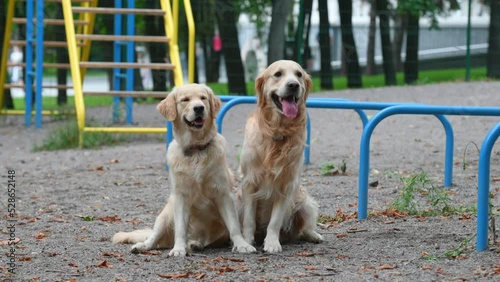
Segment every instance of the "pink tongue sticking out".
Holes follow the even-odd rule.
[[[291,99],[290,100],[286,99],[281,99],[282,107],[282,109],[286,117],[290,119],[294,119],[297,115],[298,111],[298,106],[296,102]]]

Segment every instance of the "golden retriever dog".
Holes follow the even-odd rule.
[[[292,61],[282,60],[273,63],[259,75],[256,81],[257,109],[249,118],[246,125],[244,142],[240,158],[240,168],[243,176],[240,194],[242,203],[240,208],[243,218],[243,236],[247,242],[253,244],[255,240],[260,241],[264,240],[264,251],[272,253],[281,252],[282,248],[279,241],[302,240],[318,243],[322,241],[322,236],[316,232],[317,204],[299,184],[303,161],[303,154],[306,136],[306,108],[305,103],[312,86],[312,82],[308,74],[296,63]]]
[[[165,207],[156,219],[153,229],[139,230],[128,232],[118,232],[112,239],[113,243],[136,243],[132,247],[132,252],[143,251],[160,248],[172,248],[168,256],[185,256],[190,249],[199,249],[218,242],[227,243],[231,239],[233,246],[233,251],[244,253],[257,251],[254,247],[247,243],[242,236],[232,188],[234,180],[231,172],[227,164],[225,152],[226,144],[225,138],[216,132],[215,119],[221,105],[220,99],[214,95],[213,91],[206,86],[198,84],[188,84],[174,89],[157,107],[160,113],[173,123],[173,129],[174,139],[169,146],[167,152],[167,159],[172,187],[172,192]]]

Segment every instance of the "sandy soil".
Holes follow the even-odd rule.
[[[500,277],[500,247],[491,243],[487,251],[476,253],[475,248],[476,212],[447,216],[423,217],[407,216],[393,217],[381,214],[401,192],[403,184],[399,178],[425,172],[437,188],[443,184],[444,133],[438,120],[431,116],[394,116],[383,121],[374,132],[371,144],[371,167],[370,182],[378,181],[378,186],[369,189],[369,219],[356,221],[359,148],[362,125],[358,116],[352,110],[326,110],[310,109],[312,129],[311,164],[306,166],[302,176],[302,183],[319,203],[321,214],[345,220],[325,222],[319,229],[326,239],[322,244],[297,243],[284,245],[282,254],[262,253],[262,246],[258,246],[259,253],[246,255],[232,253],[230,248],[208,249],[182,259],[168,257],[165,250],[131,255],[128,245],[111,245],[110,238],[115,232],[152,226],[156,215],[164,205],[171,188],[165,168],[165,144],[162,136],[133,138],[128,142],[116,146],[96,149],[32,152],[33,146],[41,144],[50,132],[65,122],[46,118],[43,129],[24,128],[22,117],[0,115],[0,166],[2,175],[0,245],[1,254],[0,281],[133,281],[158,281],[166,278],[213,281],[432,281],[497,281]],[[313,93],[319,97],[340,97],[358,101],[404,102],[446,105],[492,106],[500,104],[500,82],[460,83]],[[485,134],[499,121],[497,117],[450,116],[455,135],[453,186],[449,190],[450,205],[472,207],[476,201],[478,152],[471,142],[480,147]],[[228,158],[232,168],[237,169],[237,155],[242,143],[245,120],[255,105],[241,105],[227,113],[223,126],[223,134],[228,140]],[[6,243],[10,236],[7,187],[9,171],[15,171],[15,238],[21,239],[15,249],[15,275],[8,274],[10,249]],[[138,105],[134,112],[138,125],[164,125],[164,120],[152,105]],[[322,176],[321,169],[328,161],[338,167],[344,160],[347,166],[346,175]],[[87,118],[96,122],[110,122],[109,109],[90,109]],[[491,178],[500,178],[500,148],[498,144],[494,149],[491,162]],[[493,211],[500,212],[500,182],[491,181]],[[461,250],[461,255],[454,259],[443,256],[454,250]],[[462,169],[464,151],[467,168]],[[499,234],[498,222],[495,232]]]

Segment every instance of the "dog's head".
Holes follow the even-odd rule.
[[[212,124],[221,106],[221,101],[213,92],[209,87],[201,84],[186,84],[186,85],[175,87],[174,89],[165,99],[161,101],[157,107],[158,110],[167,120],[172,121],[178,126],[185,126],[194,131],[202,130],[206,125],[208,123]]]
[[[263,109],[271,106],[289,119],[293,119],[297,117],[301,109],[305,109],[305,102],[312,86],[312,82],[308,74],[304,71],[300,65],[293,61],[285,60],[281,60],[273,63],[259,75],[256,81],[256,93],[258,97],[258,106]]]

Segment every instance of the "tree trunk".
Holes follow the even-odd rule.
[[[366,75],[372,75],[376,74],[375,52],[375,48],[376,20],[376,12],[374,0],[371,0],[370,3],[371,7],[370,8],[370,20],[368,37],[368,41],[366,59],[367,59],[365,71]]]
[[[352,1],[348,0],[338,0],[340,17],[342,37],[342,54],[346,63],[347,77],[348,82],[347,85],[350,88],[357,88],[362,87],[361,69],[360,69],[358,57],[354,38],[353,34],[352,21]]]
[[[492,0],[490,6],[490,14],[489,37],[488,42],[489,44],[487,58],[487,77],[492,78],[500,78],[500,1]]]
[[[397,13],[395,18],[393,46],[393,55],[394,63],[396,71],[403,71],[403,64],[401,54],[405,33],[407,29],[408,22],[408,18],[406,13],[402,14],[401,13]]]
[[[1,6],[0,13],[0,38],[3,40],[5,32],[6,15],[8,2],[9,1],[5,1]],[[6,88],[4,88],[4,97],[3,105],[0,105],[0,109],[4,108],[4,106],[8,109],[13,109],[14,107],[10,89]],[[5,44],[0,44],[0,54],[2,54],[3,50],[3,45]],[[10,83],[10,78],[8,74],[7,75],[6,73],[7,77],[6,83]],[[3,85],[0,87],[4,87]]]
[[[60,48],[56,54],[56,60],[58,64],[69,64],[69,59],[68,52],[66,48]],[[63,68],[59,68],[57,71],[57,85],[67,85],[67,69]],[[58,89],[57,104],[60,106],[67,104],[67,89],[65,88]],[[63,26],[56,26],[56,31],[55,33],[56,41],[66,41],[66,34]],[[62,4],[57,4],[57,19],[63,19]]]
[[[284,58],[285,42],[285,28],[292,1],[290,0],[273,0],[272,9],[271,22],[269,30],[267,62],[268,65],[275,61],[280,60]]]
[[[418,80],[419,64],[418,58],[419,40],[419,16],[408,12],[407,42],[406,40],[406,57],[404,67],[404,75],[405,83],[409,84],[413,84]]]
[[[330,35],[330,25],[328,15],[328,5],[327,0],[319,0],[318,6],[320,22],[319,27],[319,38],[321,62],[320,83],[320,87],[323,89],[333,89],[333,73],[331,65],[331,58]]]
[[[235,10],[233,4],[233,0],[216,0],[216,17],[222,42],[222,54],[224,55],[228,80],[228,87],[229,93],[240,95],[247,95],[245,80],[245,76],[238,38],[238,31],[236,27],[236,23]]]
[[[303,31],[305,35],[303,42],[302,41],[303,45],[302,62],[302,66],[305,70],[309,70],[311,65],[310,63],[312,58],[312,54],[309,42],[311,26],[311,16],[312,12],[313,0],[304,0],[304,7],[305,25]]]
[[[379,17],[379,22],[381,39],[382,51],[383,62],[385,78],[385,84],[389,86],[390,85],[396,85],[396,78],[394,66],[393,57],[392,47],[390,35],[390,21],[388,7],[388,0],[376,0],[377,13]]]

